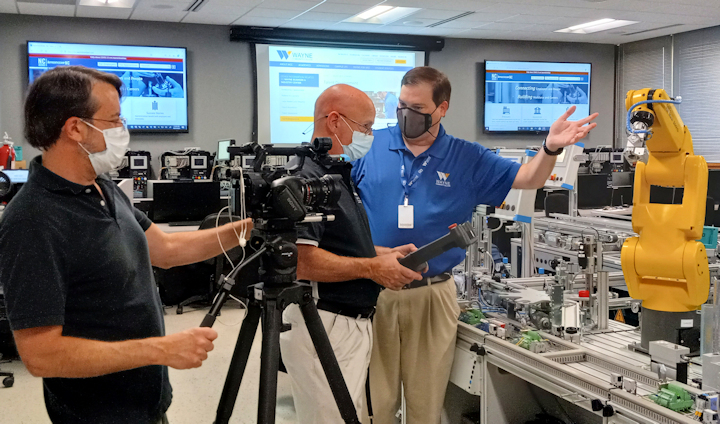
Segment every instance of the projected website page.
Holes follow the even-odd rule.
[[[313,48],[293,46],[257,45],[258,75],[258,125],[260,142],[277,144],[309,142],[312,135],[314,122],[314,105],[317,98],[326,88],[339,83],[349,84],[365,92],[374,102],[376,113],[374,130],[397,124],[396,111],[402,78],[408,70],[424,64],[424,52],[331,48]]]
[[[486,93],[484,131],[548,131],[552,123],[570,107],[574,105],[577,109],[570,119],[577,120],[589,116],[590,64],[568,63],[512,62],[486,61],[485,84]]]
[[[121,115],[126,118],[130,130],[188,131],[187,111],[186,72],[186,50],[182,48],[98,45],[36,42],[28,42],[29,82],[31,83],[44,72],[55,67],[79,65],[115,74],[120,77],[126,89],[121,102]]]

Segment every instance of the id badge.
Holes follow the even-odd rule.
[[[403,204],[398,206],[398,228],[403,229],[414,229],[414,205]]]

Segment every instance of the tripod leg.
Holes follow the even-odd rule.
[[[280,331],[282,324],[282,311],[277,308],[277,302],[274,300],[267,300],[264,316],[263,329],[261,365],[257,424],[275,424],[275,418],[277,394],[277,383],[280,354]]]
[[[314,302],[310,301],[300,305],[301,310],[307,327],[322,366],[344,423],[360,424],[352,398],[346,385],[341,371],[321,319]]]
[[[262,308],[257,303],[250,303],[248,306],[248,313],[242,324],[221,397],[217,411],[215,424],[227,424],[230,420],[241,383],[243,375],[247,365],[250,352],[262,312]]]

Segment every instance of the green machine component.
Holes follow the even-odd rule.
[[[662,384],[658,393],[649,396],[652,401],[659,405],[677,412],[689,410],[693,407],[694,402],[689,392],[678,385],[673,383]]]
[[[459,317],[460,321],[470,325],[476,325],[480,323],[482,319],[485,319],[485,315],[478,309],[469,309],[462,312]]]
[[[521,337],[517,343],[516,341],[516,345],[523,348],[523,349],[530,350],[531,346],[534,342],[540,342],[543,340],[537,331],[527,330],[522,333]]]
[[[701,239],[697,240],[704,245],[706,249],[714,250],[717,248],[718,238],[718,228],[710,226],[704,226]]]

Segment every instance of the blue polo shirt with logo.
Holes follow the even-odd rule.
[[[430,148],[416,157],[406,148],[398,126],[374,132],[374,142],[367,155],[353,163],[352,176],[367,212],[374,244],[379,246],[394,247],[410,243],[420,247],[446,234],[450,225],[469,221],[476,204],[499,206],[507,196],[521,164],[499,156],[477,143],[470,142],[448,135],[440,124],[438,137]],[[430,261],[427,276],[432,276],[449,271],[465,259],[465,249],[455,248]],[[414,206],[414,228],[401,230],[398,226],[398,205],[403,205],[406,193],[402,183],[401,170],[404,163],[409,194],[407,203]],[[410,186],[419,169],[423,169],[418,179]]]

